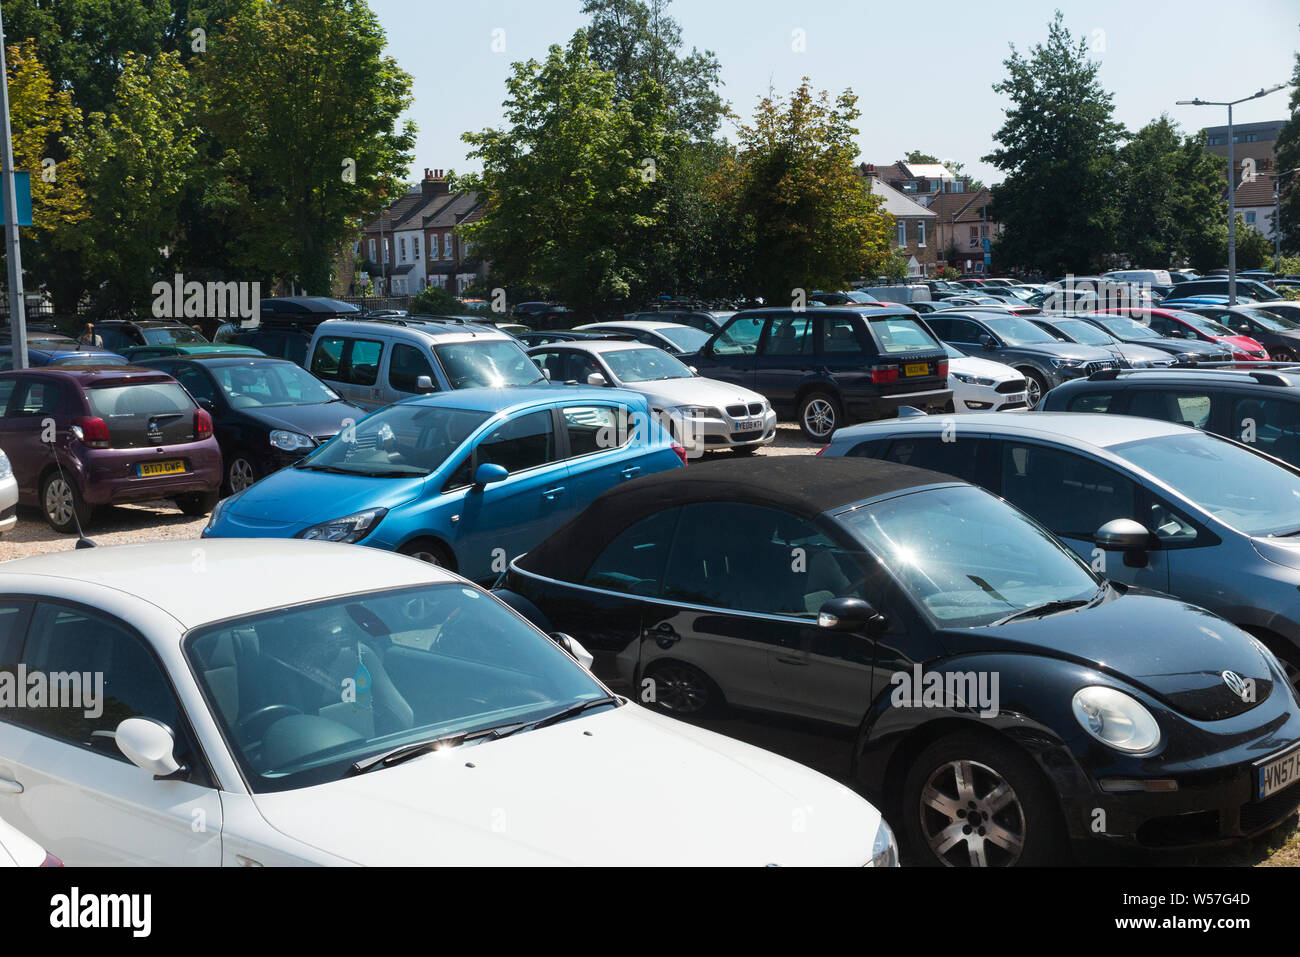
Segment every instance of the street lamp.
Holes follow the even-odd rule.
[[[1280,218],[1280,199],[1281,183],[1284,178],[1299,171],[1300,167],[1280,172],[1269,171],[1265,174],[1275,178],[1274,187],[1275,214],[1273,224],[1275,250],[1274,267],[1274,273],[1280,272],[1280,261],[1281,257],[1280,250],[1281,225]]]
[[[0,178],[3,188],[3,203],[5,216],[4,247],[7,257],[10,317],[13,369],[24,369],[28,367],[28,355],[17,208],[16,188],[9,109],[9,100],[2,14],[0,16],[0,132],[2,139],[0,146]]]
[[[1282,83],[1268,88],[1264,88],[1251,95],[1232,101],[1206,101],[1199,98],[1186,101],[1176,101],[1176,105],[1214,106],[1226,106],[1228,110],[1228,194],[1229,207],[1228,226],[1229,230],[1228,251],[1229,291],[1229,306],[1236,306],[1236,258],[1235,235],[1235,200],[1236,178],[1232,110],[1233,106],[1262,97],[1285,88],[1288,84]]]

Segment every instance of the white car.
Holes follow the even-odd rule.
[[[893,836],[876,809],[852,790],[808,768],[617,698],[577,661],[582,649],[565,636],[548,637],[495,597],[451,573],[394,553],[324,542],[232,539],[157,543],[68,551],[0,565],[0,617],[17,643],[18,698],[0,714],[0,807],[9,821],[70,865],[817,865],[893,865],[897,857]],[[44,704],[29,690],[46,674]]]
[[[952,390],[955,412],[1028,410],[1027,385],[1024,375],[1012,367],[993,361],[967,356],[946,343],[945,348],[949,356],[949,386]]]
[[[641,393],[648,398],[652,412],[690,453],[723,449],[750,452],[776,439],[777,414],[763,395],[744,387],[699,376],[681,361],[660,349],[635,342],[596,339],[554,343],[534,347],[528,352],[552,383],[570,382],[599,386],[606,385]]]
[[[14,528],[17,523],[16,509],[18,501],[18,487],[11,463],[4,451],[0,449],[0,536]]]
[[[654,346],[677,355],[697,352],[714,334],[689,325],[655,320],[624,320],[593,323],[575,327],[576,331],[621,333],[632,337],[635,341]]]
[[[48,853],[38,844],[0,818],[0,868],[13,867],[61,867],[62,863],[58,858]]]

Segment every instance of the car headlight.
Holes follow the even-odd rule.
[[[982,377],[957,372],[949,371],[950,376],[963,383],[980,386],[992,386],[996,384],[994,379]]]
[[[1059,358],[1050,358],[1050,363],[1054,368],[1063,369],[1075,369],[1080,367],[1084,364],[1084,360]]]
[[[214,528],[224,513],[232,503],[243,495],[248,490],[245,489],[220,500],[214,507],[210,513],[208,521],[202,533],[203,536],[207,536]]]
[[[351,543],[359,541],[372,531],[387,512],[387,508],[372,508],[310,527],[297,535],[301,539]]]
[[[269,438],[272,446],[283,451],[290,452],[314,448],[316,444],[309,436],[286,430],[271,430]]]
[[[878,825],[873,843],[872,854],[869,867],[896,867],[900,866],[897,841],[892,830],[882,817]]]
[[[12,476],[13,472],[11,463],[7,455],[0,449],[0,480],[6,479]]]
[[[1089,686],[1079,690],[1073,697],[1073,712],[1080,725],[1092,736],[1108,746],[1127,753],[1149,752],[1159,744],[1161,737],[1159,726],[1152,715],[1139,701],[1118,689],[1102,686]]]
[[[684,406],[676,408],[676,412],[687,418],[700,418],[721,417],[717,410],[707,407]]]

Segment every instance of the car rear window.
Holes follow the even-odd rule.
[[[869,321],[869,326],[879,343],[882,353],[889,354],[911,352],[921,349],[940,349],[939,344],[921,324],[918,320],[904,316],[888,315],[877,318],[873,317]]]
[[[194,426],[192,413],[197,406],[179,382],[163,381],[86,388],[87,399],[93,415],[104,420],[108,424],[111,448],[129,448],[177,444],[192,441]]]

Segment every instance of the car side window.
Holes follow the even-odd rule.
[[[1002,446],[1002,496],[1059,536],[1090,540],[1100,526],[1116,518],[1133,518],[1136,513],[1136,484],[1110,467],[1085,457],[1045,446],[1005,441]]]
[[[29,602],[17,601],[0,602],[0,670],[13,676],[20,661],[21,650],[31,606]],[[5,709],[0,709],[0,719],[5,715]]]
[[[765,323],[764,316],[742,317],[730,322],[713,342],[712,353],[717,356],[740,355],[751,355],[757,351],[758,342]]]
[[[627,409],[612,406],[594,405],[592,406],[566,407],[562,411],[569,442],[569,457],[576,457],[626,445],[631,436],[627,424]]]
[[[551,411],[547,409],[521,415],[502,423],[481,439],[476,449],[475,458],[477,465],[488,463],[503,465],[511,474],[556,461],[557,453]]]
[[[1300,462],[1300,410],[1295,403],[1283,400],[1236,396],[1229,425],[1229,437],[1250,445],[1265,453],[1292,463]]]
[[[105,350],[117,351],[134,344],[120,331],[116,328],[95,328],[95,334],[99,336]]]
[[[684,506],[665,574],[663,597],[676,601],[747,612],[813,619],[822,605],[831,598],[858,594],[864,576],[856,558],[805,519],[780,510],[750,504],[710,502]]]
[[[1068,411],[1077,412],[1085,412],[1104,413],[1109,411],[1113,398],[1112,392],[1085,392],[1070,399],[1067,407]]]
[[[420,376],[427,376],[437,389],[437,380],[428,357],[419,349],[404,343],[396,343],[393,347],[389,365],[389,384],[395,390],[413,394],[417,392],[417,382]]]
[[[960,478],[967,481],[974,481],[976,458],[972,446],[955,441],[944,441],[941,437],[929,438],[906,438],[893,440],[883,458],[888,461],[935,471]]]
[[[23,382],[15,401],[8,408],[7,416],[11,418],[18,417],[34,417],[54,414],[58,409],[61,396],[61,389],[56,383],[35,379],[28,379]]]
[[[205,399],[211,402],[216,402],[216,390],[213,384],[206,374],[197,368],[182,364],[167,370],[173,377],[177,379],[196,400]]]
[[[1143,389],[1134,392],[1131,397],[1127,414],[1177,423],[1200,429],[1204,429],[1209,420],[1212,407],[1211,395],[1204,392],[1174,392]]]
[[[37,603],[20,660],[29,674],[40,673],[46,678],[49,697],[47,707],[16,710],[13,717],[19,723],[63,741],[126,761],[114,744],[111,735],[121,721],[129,717],[148,717],[161,722],[180,735],[180,715],[176,699],[158,662],[140,637],[119,621],[97,611],[50,602]]]
[[[639,520],[616,536],[605,547],[583,576],[581,583],[590,587],[656,598],[660,594],[670,546],[673,540],[681,508],[677,507],[664,510]]]
[[[356,339],[350,341],[350,348],[345,355],[344,369],[346,381],[357,385],[372,386],[377,382],[379,365],[383,349],[383,341]]]
[[[982,336],[986,334],[983,328],[977,324],[968,320],[956,318],[952,318],[949,336],[947,341],[968,345],[977,345],[981,342]]]
[[[346,340],[340,337],[322,337],[317,342],[311,361],[310,371],[314,374],[323,378],[337,379],[341,377],[342,358]]]
[[[811,354],[811,331],[812,319],[805,314],[780,317],[772,320],[764,348],[764,354],[774,356],[802,356]]]
[[[854,319],[848,316],[831,316],[829,317],[819,317],[822,329],[820,340],[821,353],[825,355],[832,354],[861,354],[863,350]]]
[[[0,417],[7,416],[10,403],[15,394],[19,380],[14,378],[0,380]]]

